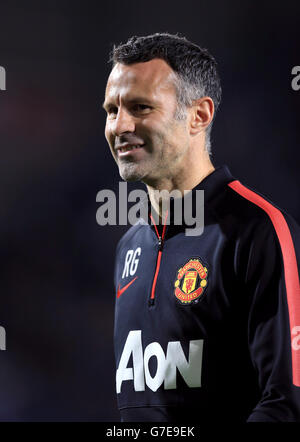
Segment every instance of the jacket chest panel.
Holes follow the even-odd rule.
[[[187,238],[184,234],[165,240],[158,268],[158,244],[153,234],[140,236],[140,243],[136,237],[134,244],[130,244],[120,253],[117,279],[120,284],[120,290],[126,289],[117,300],[116,321],[121,324],[125,334],[129,330],[145,328],[154,331],[159,330],[171,337],[175,337],[183,332],[189,335],[194,333],[195,327],[205,336],[212,329],[216,330],[218,322],[222,325],[229,309],[228,300],[222,290],[222,271],[220,267],[222,252],[225,246],[225,240],[220,240],[220,232],[215,232],[207,229],[207,234],[199,238]],[[154,302],[150,303],[154,282],[155,284]],[[218,241],[213,240],[218,235]]]

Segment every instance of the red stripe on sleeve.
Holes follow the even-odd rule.
[[[292,358],[293,384],[300,387],[300,348],[298,335],[300,331],[300,297],[299,278],[297,262],[293,241],[290,232],[289,228],[285,219],[281,212],[259,195],[249,189],[236,180],[227,185],[233,190],[265,211],[270,218],[274,227],[280,244],[283,258],[284,268],[285,282],[287,297],[290,325]]]

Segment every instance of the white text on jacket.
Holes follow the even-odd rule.
[[[166,356],[159,342],[153,342],[148,345],[143,354],[142,339],[142,330],[129,331],[124,347],[116,374],[116,387],[117,393],[121,393],[122,381],[133,381],[135,391],[145,391],[145,383],[154,393],[164,382],[164,389],[177,389],[177,369],[189,387],[201,387],[201,377],[203,346],[203,340],[192,340],[189,344],[189,356],[187,361],[180,342],[178,341],[172,341],[168,343]],[[157,360],[157,368],[154,376],[151,375],[149,368],[149,359],[154,356]],[[128,367],[128,363],[132,355],[133,367]]]

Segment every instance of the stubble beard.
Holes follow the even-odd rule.
[[[171,178],[177,167],[177,162],[181,157],[181,153],[176,152],[173,145],[168,141],[169,135],[173,129],[174,121],[171,121],[169,125],[163,133],[156,133],[155,139],[150,140],[145,142],[151,147],[148,153],[149,157],[146,158],[139,163],[121,161],[123,162],[118,163],[119,169],[119,173],[123,180],[130,182],[140,181],[153,187],[159,187],[160,182],[165,179]],[[185,122],[181,120],[179,124],[183,124]]]
[[[122,179],[128,182],[133,182],[140,181],[145,183],[145,179],[147,182],[147,178],[150,178],[153,173],[159,166],[160,158],[162,154],[164,138],[161,135],[157,137],[157,140],[146,140],[147,148],[146,157],[137,162],[131,161],[121,160],[118,164],[119,169],[119,173]]]
[[[138,170],[141,169],[136,163],[132,163],[128,162],[129,163],[125,163],[119,164],[119,173],[121,177],[124,181],[131,182],[142,181],[144,174],[143,170]]]

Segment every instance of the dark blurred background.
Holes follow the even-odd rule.
[[[89,420],[110,421],[119,419],[115,396],[115,371],[113,349],[113,316],[114,302],[113,273],[115,246],[127,227],[99,227],[96,222],[96,193],[102,189],[118,189],[119,175],[104,138],[105,115],[101,108],[109,67],[107,59],[113,43],[125,42],[130,35],[142,35],[162,31],[181,34],[211,51],[218,61],[223,88],[223,101],[212,132],[213,163],[217,166],[226,163],[236,178],[265,195],[300,222],[299,149],[300,139],[299,116],[300,92],[291,89],[292,68],[300,63],[300,41],[299,37],[300,1],[271,2],[239,1],[131,1],[98,2],[88,1],[0,1],[0,66],[5,67],[7,76],[6,91],[0,91],[0,142],[1,148],[0,185],[0,325],[6,328],[6,351],[0,351],[0,420]]]

